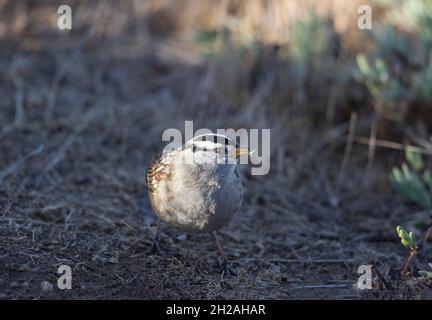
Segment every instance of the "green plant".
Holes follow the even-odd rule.
[[[255,57],[259,56],[262,52],[262,45],[254,32],[253,28],[248,19],[239,19],[234,16],[227,15],[224,20],[220,30],[213,30],[197,29],[194,33],[194,41],[203,46],[203,57],[208,60],[210,60],[229,51],[230,58],[240,62],[244,59],[246,55],[251,55]]]
[[[401,272],[402,276],[406,276],[408,274],[408,270],[411,264],[414,259],[423,248],[425,245],[427,240],[430,236],[432,232],[432,224],[430,224],[426,230],[419,244],[417,244],[414,234],[403,229],[399,225],[396,229],[399,236],[402,244],[410,249],[410,254]]]
[[[297,63],[304,64],[316,57],[322,56],[324,52],[329,44],[326,38],[326,33],[331,26],[330,25],[328,19],[320,17],[314,12],[310,12],[305,19],[297,22],[293,29],[292,40],[291,56]]]
[[[421,279],[432,279],[432,273],[431,271],[421,270],[420,269],[419,274]],[[429,263],[429,265],[432,269],[432,263]]]
[[[413,76],[413,83],[415,95],[417,96],[419,101],[423,103],[432,103],[432,56],[430,59],[431,62],[421,71],[417,73]]]
[[[374,104],[378,112],[393,120],[402,121],[405,117],[409,106],[415,103],[425,108],[432,107],[432,46],[432,4],[431,0],[405,1],[399,1],[399,5],[395,6],[393,1],[380,0],[381,4],[388,8],[386,24],[375,28],[369,34],[375,46],[367,59],[365,53],[358,53],[357,58],[357,72],[355,76],[357,80],[365,85],[374,100]]]
[[[414,151],[409,146],[405,150],[405,154],[408,164],[404,163],[401,169],[397,168],[394,168],[390,176],[390,180],[394,188],[403,196],[409,200],[414,202],[420,205],[426,209],[432,212],[432,174],[430,170],[425,168],[425,165],[422,157],[419,153]],[[427,240],[432,232],[432,224],[429,224],[419,244],[414,234],[406,230],[399,226],[396,229],[398,235],[403,246],[409,248],[410,254],[402,270],[402,275],[406,277],[409,267],[414,259],[425,245]]]
[[[404,162],[400,168],[394,168],[390,176],[390,180],[394,188],[403,196],[427,209],[432,209],[432,172],[430,169],[426,169],[422,157],[419,152],[414,152],[411,147],[406,147],[405,154],[408,164]]]
[[[398,225],[396,229],[401,241],[402,245],[411,249],[412,250],[416,248],[417,246],[416,238],[412,232],[409,232],[403,229],[399,226]]]
[[[400,111],[398,105],[401,101],[405,102],[410,100],[412,95],[406,85],[401,81],[393,76],[384,60],[380,58],[375,59],[373,63],[370,63],[364,54],[358,54],[356,58],[359,71],[354,75],[358,80],[366,85],[367,88],[381,109],[385,112],[389,112],[395,115]]]

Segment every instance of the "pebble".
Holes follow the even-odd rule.
[[[53,286],[50,282],[46,281],[42,281],[41,283],[41,287],[42,291],[46,292],[51,291],[53,290]]]

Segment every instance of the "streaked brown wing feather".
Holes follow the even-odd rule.
[[[169,177],[170,173],[169,169],[171,165],[170,162],[173,152],[168,152],[165,156],[159,155],[151,162],[148,168],[147,175],[147,183],[150,193],[154,193],[157,189],[158,185],[158,182]]]

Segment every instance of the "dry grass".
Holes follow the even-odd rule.
[[[404,213],[419,210],[407,205],[391,191],[387,180],[388,164],[398,161],[399,152],[379,149],[373,162],[368,158],[367,147],[348,139],[349,134],[368,136],[372,116],[362,97],[365,91],[348,77],[353,67],[349,43],[344,49],[343,58],[321,57],[297,88],[286,75],[294,68],[285,51],[292,44],[284,29],[305,12],[304,6],[316,7],[317,0],[294,5],[292,1],[249,1],[243,6],[240,1],[222,2],[222,7],[215,1],[186,2],[152,1],[92,2],[74,1],[74,29],[70,34],[55,30],[56,6],[49,2],[5,1],[0,2],[0,20],[14,22],[0,24],[0,179],[0,298],[126,298],[149,299],[180,298],[209,299],[295,299],[418,298],[426,284],[400,280],[397,272],[407,254],[399,245],[393,227],[407,219]],[[272,169],[268,176],[252,177],[244,167],[245,200],[241,212],[231,226],[222,231],[221,238],[238,276],[221,275],[216,250],[208,235],[187,235],[164,226],[162,234],[163,257],[146,254],[154,229],[154,216],[148,202],[145,180],[146,164],[161,147],[161,131],[172,126],[182,128],[185,120],[194,120],[194,127],[272,128]],[[191,40],[191,29],[219,29],[219,23],[227,13],[238,14],[239,21],[252,27],[252,36],[263,47],[260,55],[246,57],[240,65],[233,60],[238,48],[232,44],[209,62],[204,57],[205,48]],[[373,263],[384,278],[374,290],[365,293],[353,289],[359,264]],[[343,37],[352,27],[350,18],[355,7],[340,6],[343,1],[332,1],[316,9],[321,13],[333,12],[337,32]],[[67,264],[73,268],[73,290],[41,291],[41,282],[48,281],[55,285],[57,266]],[[359,114],[354,133],[349,121],[354,110]],[[428,260],[422,259],[419,267],[425,268]],[[339,69],[338,79],[330,74]]]

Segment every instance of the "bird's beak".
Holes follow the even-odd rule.
[[[250,150],[247,148],[242,147],[238,147],[235,151],[235,154],[236,158],[239,158],[244,155],[250,155],[254,153],[256,151],[254,150]]]

